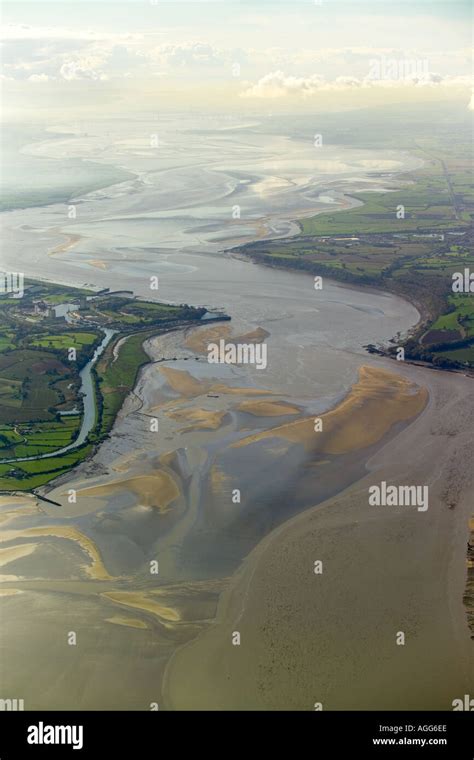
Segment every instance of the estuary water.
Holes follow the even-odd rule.
[[[41,160],[61,166],[65,159],[113,168],[134,176],[102,187],[88,188],[66,202],[53,202],[3,212],[3,268],[70,285],[132,290],[142,297],[223,309],[232,319],[218,328],[237,338],[265,330],[268,367],[209,365],[198,335],[210,325],[157,337],[146,344],[153,361],[176,356],[176,361],[147,364],[108,437],[91,460],[55,482],[49,493],[61,508],[6,496],[8,557],[3,575],[8,609],[0,654],[5,691],[26,696],[27,708],[145,709],[161,700],[163,671],[176,649],[199,634],[213,620],[221,591],[247,554],[269,531],[295,514],[341,490],[363,474],[366,454],[311,460],[303,444],[278,435],[240,447],[243,438],[272,429],[300,416],[319,415],[344,397],[367,358],[363,344],[381,342],[409,329],[419,319],[415,308],[393,295],[324,282],[322,290],[315,290],[312,276],[267,268],[240,259],[234,249],[240,242],[296,234],[295,218],[353,205],[351,193],[364,188],[397,187],[399,173],[415,168],[417,160],[406,154],[325,146],[321,152],[307,139],[264,119],[251,124],[217,117],[190,124],[179,117],[57,125],[20,148],[40,172]],[[69,631],[77,631],[81,646],[57,645]],[[232,498],[236,487],[242,495],[239,503]],[[158,275],[158,293],[149,283]]]
[[[90,186],[96,186],[102,166],[104,187],[87,191],[87,176],[82,179],[85,191],[63,203],[54,203],[56,189],[43,192],[43,205],[2,213],[4,241],[0,258],[5,269],[68,284],[131,289],[138,295],[165,301],[223,308],[241,328],[259,324],[271,333],[269,344],[270,368],[266,375],[286,377],[297,383],[341,390],[354,376],[344,368],[343,352],[360,352],[364,343],[388,339],[413,324],[418,316],[412,307],[393,296],[357,290],[327,283],[322,291],[314,291],[312,277],[267,269],[235,259],[228,251],[243,241],[292,235],[299,231],[293,220],[304,216],[357,204],[350,194],[362,189],[398,187],[398,174],[416,167],[420,161],[403,152],[359,150],[338,146],[314,147],[311,140],[290,131],[286,120],[280,129],[274,118],[243,123],[236,118],[215,116],[194,118],[192,126],[178,114],[157,119],[137,116],[134,120],[55,125],[18,149],[23,161],[30,164],[45,186],[55,164],[59,169],[69,160],[81,161],[82,173],[90,167]],[[106,185],[112,169],[133,175],[132,179]],[[150,290],[150,277],[159,277],[159,290]],[[327,365],[331,354],[335,372]],[[306,351],[307,346],[318,346],[318,351]]]

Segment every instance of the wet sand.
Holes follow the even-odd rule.
[[[260,388],[239,388],[242,378],[231,373],[235,386],[200,376],[207,368],[196,366],[197,377],[178,369],[149,365],[135,392],[141,394],[141,414],[154,407],[160,409],[160,434],[155,441],[164,449],[160,454],[141,432],[141,450],[118,458],[116,448],[129,424],[148,417],[135,417],[136,399],[130,396],[113,438],[113,471],[120,472],[120,477],[103,474],[87,476],[88,462],[54,488],[52,495],[63,504],[63,509],[35,505],[33,499],[6,497],[2,506],[17,530],[4,530],[2,537],[9,549],[38,540],[31,555],[9,559],[5,566],[5,619],[9,621],[4,633],[5,661],[15,662],[15,668],[5,667],[5,684],[23,686],[29,709],[61,704],[69,709],[146,709],[151,700],[163,704],[162,684],[164,669],[177,648],[214,628],[217,601],[229,582],[226,571],[236,569],[243,558],[271,528],[310,504],[309,497],[320,500],[361,476],[374,444],[338,455],[307,451],[298,440],[277,444],[286,416],[257,416],[258,427],[275,426],[269,442],[250,441],[255,434],[241,426],[253,415],[233,409],[245,404],[280,405],[287,412],[287,402]],[[379,369],[372,358],[361,372],[362,379],[334,410],[342,430],[353,414],[351,398],[362,408],[371,400],[370,415],[390,416],[391,426],[385,421],[378,447],[396,432],[399,421],[418,412],[425,399],[422,388]],[[231,426],[186,434],[186,449],[176,448],[190,416],[205,400],[232,416]],[[85,656],[72,658],[69,649],[55,654],[49,643],[71,630],[79,632],[82,650],[94,665],[94,675],[86,668],[87,684],[81,675]],[[17,660],[15,642],[20,635],[23,647],[28,646],[38,675],[50,681],[48,694],[32,685],[29,669]],[[74,690],[64,694],[63,669],[74,672]],[[233,504],[229,496],[236,481],[243,490],[242,505]],[[219,399],[206,398],[208,385],[222,385],[225,392]],[[35,611],[33,627],[25,627],[20,621],[33,604]],[[77,504],[67,504],[65,498],[72,483],[77,490]],[[248,444],[232,451],[229,467],[228,451],[237,436]],[[150,575],[150,560],[159,559],[159,576]],[[190,382],[197,382],[197,398],[187,396]],[[305,430],[304,407],[296,409]],[[300,482],[288,480],[288,473],[296,473]],[[269,492],[262,495],[262,482]],[[117,660],[125,665],[117,671]],[[250,456],[236,453],[249,450]]]
[[[404,378],[382,369],[364,365],[360,368],[358,382],[354,384],[346,398],[334,409],[316,418],[321,424],[321,431],[316,426],[314,417],[299,420],[247,437],[232,446],[236,448],[249,445],[275,437],[280,437],[295,443],[301,443],[312,451],[319,451],[330,454],[342,454],[369,446],[378,441],[388,432],[395,423],[409,419],[422,411],[426,404],[428,395],[426,389],[418,387]]]
[[[271,401],[247,400],[240,403],[237,408],[240,411],[260,417],[261,416],[289,416],[299,414],[301,410],[297,407],[283,402]]]
[[[474,436],[471,378],[397,365],[395,370],[409,381],[429,386],[430,400],[423,413],[371,456],[367,463],[369,473],[345,491],[290,520],[268,535],[249,555],[220,599],[216,624],[176,652],[165,673],[165,706],[169,709],[231,709],[312,710],[318,701],[325,709],[450,710],[452,700],[472,691],[474,659],[463,596],[466,580],[466,547],[474,481],[470,457]],[[376,507],[368,505],[368,487],[384,480],[392,484],[428,484],[430,508],[424,514],[413,507]],[[232,645],[232,634],[240,632],[241,646]],[[396,645],[397,633],[405,633],[405,646]],[[314,562],[323,561],[322,574],[314,574]],[[391,372],[395,364],[384,360],[383,365]]]
[[[152,475],[127,478],[111,482],[104,485],[84,488],[79,491],[79,496],[92,497],[106,497],[126,491],[130,491],[138,497],[140,505],[156,508],[165,513],[179,495],[179,489],[173,479],[166,471],[156,471]]]
[[[418,671],[420,684],[434,671],[442,681],[448,659],[457,678],[456,647],[434,612],[452,602],[463,648],[466,622],[457,603],[464,585],[458,548],[465,536],[464,501],[457,501],[457,476],[446,478],[441,459],[429,464],[433,439],[461,465],[467,443],[454,423],[436,438],[410,440],[393,462],[382,457],[388,445],[412,428],[408,420],[424,406],[423,392],[385,380],[388,396],[371,405],[375,391],[347,395],[362,364],[404,373],[398,366],[367,357],[361,347],[410,328],[419,316],[412,306],[389,294],[343,288],[328,281],[321,293],[315,294],[312,276],[257,267],[222,251],[257,236],[284,237],[298,231],[291,219],[327,210],[317,187],[334,186],[334,208],[360,203],[346,197],[363,185],[367,155],[371,171],[399,172],[412,169],[418,160],[405,156],[389,167],[372,152],[324,149],[329,162],[315,162],[312,147],[293,143],[290,156],[287,140],[252,134],[244,139],[257,149],[259,166],[234,140],[198,145],[191,156],[187,131],[184,136],[188,166],[183,168],[182,141],[172,156],[166,184],[152,176],[164,158],[146,157],[145,182],[114,186],[84,198],[78,220],[58,227],[58,205],[9,213],[4,263],[29,274],[80,286],[89,278],[97,288],[128,289],[149,298],[149,275],[160,273],[160,300],[222,308],[233,318],[231,324],[195,328],[184,335],[175,333],[150,341],[152,358],[164,363],[144,367],[112,430],[92,459],[52,484],[51,496],[61,507],[8,496],[0,505],[5,550],[35,545],[29,554],[6,553],[0,662],[5,693],[25,695],[26,709],[149,709],[150,702],[163,703],[162,681],[166,665],[178,648],[167,678],[166,705],[204,707],[208,705],[295,706],[307,709],[308,697],[332,703],[324,684],[345,684],[347,701],[361,709],[373,701],[371,632],[363,625],[374,624],[379,640],[382,623],[398,610],[407,629],[433,609],[423,640],[430,657]],[[414,514],[406,524],[391,511],[386,535],[356,488],[377,456],[387,469],[386,479],[409,477],[411,464],[422,477],[438,478],[457,505],[447,513],[457,532],[447,551],[443,542],[450,532],[436,522],[426,545],[415,520],[431,526],[432,514]],[[269,364],[265,375],[251,367],[209,367],[202,356],[219,335],[229,341],[268,342]],[[243,632],[241,647],[229,650],[247,657],[224,683],[230,664],[219,633],[230,621]],[[375,672],[381,692],[402,690],[403,676],[388,657]],[[307,419],[324,414],[330,439],[317,451]],[[229,220],[228,184],[240,187],[241,221]],[[277,196],[266,179],[276,171],[297,182],[280,184]],[[434,395],[422,416],[435,430],[444,412],[431,411]],[[124,150],[120,125],[119,161],[134,169],[137,157]],[[277,543],[277,557],[267,564],[267,549],[279,535],[286,543],[286,525],[290,544]],[[302,532],[293,540],[297,514],[317,503],[321,506],[301,517]],[[257,197],[251,186],[259,176],[270,194]],[[323,595],[314,594],[314,580],[330,580]],[[312,514],[325,515],[330,507],[329,517],[315,527],[307,522]],[[82,138],[73,145],[86,158],[91,144]],[[430,552],[433,543],[442,563],[436,576]],[[311,573],[315,558],[325,561],[323,576]],[[69,137],[59,147],[58,160],[72,150]],[[197,652],[183,672],[178,669],[187,651]],[[372,603],[385,612],[381,624],[368,609]],[[78,647],[65,644],[70,630],[78,633]],[[150,415],[159,417],[159,435],[150,431]],[[117,158],[116,141],[107,139],[110,160]],[[407,578],[411,587],[408,603],[400,603]],[[418,690],[412,700],[423,707],[427,697]],[[159,560],[159,577],[149,574],[152,560]],[[420,371],[414,379],[422,389],[428,373]],[[206,644],[208,633],[217,637],[214,653]],[[236,485],[242,492],[241,504],[231,500]],[[380,644],[372,646],[376,663],[381,663]],[[67,501],[69,488],[77,490],[77,503]],[[232,602],[248,592],[243,609]],[[176,356],[184,358],[167,367],[164,358]],[[452,376],[446,386],[446,404],[450,403]],[[316,689],[312,670],[321,661]],[[459,568],[457,575],[447,571],[446,561]],[[449,594],[443,590],[447,578],[453,579]],[[214,623],[219,598],[221,622]],[[196,158],[204,169],[192,169]]]
[[[73,248],[81,239],[82,235],[70,234],[65,241],[61,243],[56,246],[50,251],[48,255],[52,256],[66,252]]]
[[[220,324],[212,327],[196,330],[190,330],[189,334],[185,342],[185,346],[199,353],[203,354],[207,353],[208,345],[219,341],[220,338],[225,339],[227,344],[248,343],[259,343],[264,342],[269,335],[267,331],[260,327],[239,335],[234,335],[232,327],[227,324]]]
[[[200,380],[194,377],[187,371],[175,369],[167,367],[161,367],[160,371],[165,377],[172,389],[183,396],[191,397],[200,396],[206,393],[216,393],[242,395],[271,395],[271,391],[265,389],[232,387],[223,384],[205,380]]]
[[[93,541],[74,526],[64,525],[51,525],[43,527],[32,527],[20,530],[10,530],[2,531],[0,542],[7,542],[20,539],[33,537],[44,538],[58,538],[77,543],[82,550],[88,557],[90,564],[85,564],[81,566],[88,577],[98,580],[110,580],[111,578],[104,565],[98,549]],[[10,547],[10,551],[13,551],[14,547]],[[8,562],[13,561],[10,558]]]
[[[112,592],[102,594],[107,598],[116,603],[128,607],[147,611],[165,621],[176,622],[180,620],[180,616],[178,612],[172,608],[160,604],[148,594],[144,593],[130,592],[122,591],[124,592]]]
[[[212,411],[198,408],[196,409],[183,409],[172,412],[167,412],[168,416],[179,421],[190,421],[192,424],[184,428],[182,432],[186,432],[194,430],[215,430],[219,428],[225,419],[226,415],[225,411]]]
[[[112,442],[111,473],[87,476],[87,463],[53,489],[64,510],[42,505],[27,497],[2,497],[4,528],[6,549],[39,543],[31,554],[5,562],[4,662],[16,663],[3,669],[8,688],[23,688],[30,709],[62,705],[68,709],[147,709],[150,701],[158,701],[161,709],[312,709],[317,700],[327,709],[449,709],[448,700],[469,692],[468,667],[472,648],[462,598],[465,586],[468,527],[469,447],[472,443],[472,410],[466,409],[472,384],[468,378],[420,369],[367,356],[350,393],[322,415],[323,432],[309,431],[307,410],[297,407],[298,419],[266,415],[269,405],[288,407],[284,396],[256,387],[241,387],[240,373],[232,374],[233,382],[204,377],[208,369],[193,363],[193,372],[149,364],[117,423]],[[430,485],[430,506],[427,514],[408,508],[368,507],[367,488],[381,481]],[[159,449],[140,433],[140,449],[120,456],[117,446],[132,422],[149,419],[135,415],[139,393],[141,413],[161,409]],[[186,433],[186,449],[177,448],[181,434],[199,408],[207,414],[225,412],[233,418],[232,426]],[[71,630],[80,632],[81,653],[50,645]],[[38,677],[51,683],[47,693],[31,682],[31,661]],[[230,493],[237,482],[243,491],[242,505],[231,504]],[[78,505],[66,505],[65,496],[72,483],[78,491]],[[23,665],[16,656],[17,640],[32,653]],[[160,558],[160,576],[150,577],[149,560]],[[74,673],[74,688],[66,693],[63,673]],[[222,397],[207,399],[208,388],[222,385]],[[405,648],[394,644],[398,630],[407,633]],[[232,631],[241,632],[241,646],[231,646]],[[256,416],[240,410],[244,404],[256,405]],[[324,562],[322,576],[312,572],[316,560]],[[254,416],[258,424],[256,432],[245,427]],[[34,609],[31,628],[21,622]],[[53,549],[60,557],[51,565]]]

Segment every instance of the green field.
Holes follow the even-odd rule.
[[[70,332],[55,334],[47,334],[43,335],[39,338],[34,338],[29,341],[29,345],[34,346],[48,348],[52,348],[57,350],[62,349],[66,350],[71,347],[80,347],[89,345],[93,343],[97,340],[97,333],[77,332],[70,331]]]
[[[23,462],[19,462],[14,465],[0,463],[0,491],[7,490],[29,491],[47,483],[53,479],[66,472],[84,460],[91,453],[93,446],[89,444],[61,456]]]
[[[64,365],[53,355],[46,352],[19,349],[11,352],[0,354],[0,419],[1,423],[10,422],[20,422],[53,419],[55,415],[50,409],[57,403],[60,397],[54,386],[54,379],[71,374],[71,368]]]
[[[415,185],[407,184],[413,182],[412,174],[405,176],[406,185],[402,190],[381,193],[371,192],[357,192],[352,197],[364,204],[355,208],[335,213],[323,213],[300,222],[304,235],[314,235],[359,234],[364,232],[377,233],[434,230],[448,229],[459,224],[452,207],[445,177],[440,170],[433,174],[427,169],[416,172]],[[397,210],[402,205],[404,210],[404,218],[397,218]]]
[[[6,349],[10,349],[14,348],[14,333],[6,331],[0,334],[0,353]]]
[[[455,361],[472,366],[474,365],[474,346],[463,349],[453,349],[452,351],[436,352],[438,355],[443,357],[449,360]]]
[[[139,367],[149,359],[142,348],[143,341],[149,336],[173,326],[199,319],[206,310],[141,301],[131,297],[109,294],[98,295],[88,291],[35,282],[25,283],[25,296],[21,299],[0,298],[0,490],[29,490],[45,484],[73,467],[91,453],[92,447],[108,433],[127,394],[133,387]],[[97,370],[96,381],[96,423],[85,445],[57,457],[54,452],[74,442],[80,429],[82,416],[82,403],[80,395],[80,370],[92,357],[106,325],[117,331],[113,345],[122,340],[117,359],[113,361],[112,344],[107,348]],[[77,303],[75,322],[70,322],[51,314],[50,304]],[[69,360],[68,351],[72,347],[77,348],[76,361]],[[19,458],[46,455],[52,455],[44,458],[20,462]]]
[[[393,292],[412,301],[422,311],[423,319],[418,332],[404,341],[407,358],[420,359],[450,368],[473,365],[471,344],[474,340],[474,294],[454,295],[452,289],[452,275],[465,269],[474,272],[474,197],[470,132],[468,123],[458,139],[453,139],[446,124],[424,124],[425,131],[410,127],[402,134],[392,135],[393,145],[399,148],[405,140],[410,153],[425,162],[421,167],[403,175],[383,174],[387,191],[347,192],[361,203],[357,207],[335,211],[331,209],[310,218],[299,220],[301,234],[285,240],[261,241],[241,246],[240,250],[256,262],[275,267],[292,269],[357,285],[372,286]],[[351,131],[351,139],[370,147],[379,143],[380,135],[369,130]],[[387,132],[383,138],[390,145],[390,125],[386,124]],[[356,122],[364,115],[351,114],[349,119]],[[404,215],[397,219],[397,209],[404,206]]]
[[[433,324],[431,329],[450,330],[459,330],[468,337],[474,337],[474,318],[473,295],[464,295],[456,294],[448,297],[449,306],[455,307],[453,311],[449,313],[441,315]]]
[[[131,334],[120,347],[117,359],[113,362],[113,345],[110,345],[99,361],[96,368],[98,382],[103,404],[99,431],[101,435],[110,431],[116,416],[129,392],[133,387],[140,367],[151,361],[143,348],[143,342],[156,331],[146,333]]]
[[[32,456],[47,453],[68,445],[74,440],[80,428],[81,414],[61,416],[59,422],[18,423],[15,427],[5,426],[0,427],[0,459],[8,459],[16,457]]]

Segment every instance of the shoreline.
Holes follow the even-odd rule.
[[[427,313],[423,313],[423,304],[405,292],[399,292],[371,285],[348,282],[325,276],[325,279],[331,284],[346,289],[354,290],[365,293],[375,293],[392,297],[394,296],[406,301],[418,312],[418,321],[400,335],[402,343],[422,327],[427,317]],[[420,360],[404,358],[403,363],[432,371],[457,374],[474,379],[474,369],[455,367],[439,367],[430,362],[424,362]],[[287,270],[294,274],[307,275],[311,273],[296,268],[286,267],[274,267],[258,259],[254,259],[249,255],[238,251],[240,245],[234,248],[228,249],[227,253],[233,258],[263,267]],[[377,355],[399,364],[395,356],[390,355],[384,347],[370,352],[367,346],[363,346],[368,355]],[[396,343],[396,335],[386,340],[387,344]]]
[[[404,288],[388,287],[391,280],[384,280],[383,286],[378,286],[375,282],[370,284],[354,280],[340,279],[335,276],[327,275],[324,271],[320,278],[334,285],[364,292],[371,292],[394,296],[406,301],[417,311],[419,316],[418,321],[407,330],[405,334],[397,334],[387,339],[385,344],[378,346],[376,350],[368,353],[375,353],[389,359],[395,359],[389,352],[386,344],[396,344],[398,335],[399,341],[403,347],[411,338],[415,338],[422,330],[426,329],[428,324],[434,320],[434,316],[429,309],[422,301]],[[316,263],[314,270],[271,263],[260,257],[247,252],[242,252],[237,249],[252,246],[252,243],[245,243],[226,250],[232,258],[275,270],[288,271],[293,274],[310,275],[318,275]],[[437,366],[432,362],[413,359],[404,359],[405,362],[431,369],[464,374],[474,378],[474,369],[469,367],[455,366]],[[268,242],[278,242],[281,238],[268,239]],[[286,239],[296,239],[298,236],[287,236]]]
[[[285,542],[289,532],[290,536],[296,529],[295,527],[305,526],[314,512],[322,513],[332,504],[341,500],[348,501],[350,495],[363,478],[352,483],[348,488],[313,507],[304,510],[295,517],[291,517],[265,536],[250,553],[244,558],[232,579],[229,590],[225,590],[220,596],[217,617],[213,621],[209,629],[187,644],[177,648],[167,663],[163,680],[163,691],[169,692],[171,676],[171,672],[186,650],[196,646],[201,646],[202,642],[211,632],[216,630],[216,626],[223,626],[228,618],[232,616],[232,624],[235,628],[243,620],[247,626],[246,618],[248,609],[252,609],[252,603],[254,591],[254,581],[258,579],[262,565],[266,560],[267,551],[277,543]],[[391,445],[393,438],[397,439],[416,424],[418,420],[424,418],[433,403],[430,395],[428,406],[411,422],[400,432],[395,433],[386,441],[377,446],[377,450],[367,461],[367,465],[376,457],[381,456],[386,447]],[[388,290],[383,291],[375,286],[340,281],[333,278],[334,285],[360,291],[386,292],[388,296],[394,296],[411,303],[408,297]],[[76,467],[51,482],[46,488],[46,492],[68,482],[74,475]],[[142,370],[152,362],[150,361],[139,369],[135,378],[134,384],[126,396],[126,400],[132,399],[139,384],[142,376]],[[345,548],[338,548],[338,555],[342,561],[353,552],[354,548],[349,542]],[[85,460],[79,464],[83,465],[92,460],[101,443],[99,443]],[[288,584],[288,577],[282,576],[277,576],[281,585]],[[418,306],[414,304],[419,317],[416,327],[422,319]],[[236,620],[239,622],[234,622],[234,609],[238,606],[238,614]],[[272,583],[266,586],[268,592],[272,594]],[[372,547],[373,552],[378,550],[378,545],[376,541]],[[199,671],[200,663],[199,656],[195,661]],[[228,254],[232,257],[234,249],[230,248]],[[377,363],[386,360],[371,359]],[[186,327],[176,328],[181,332]],[[203,327],[204,323],[192,327]],[[263,265],[263,261],[253,262]],[[346,508],[350,508],[350,503],[346,503]],[[146,342],[147,338],[143,340],[142,347]],[[169,697],[165,696],[165,704]],[[334,406],[338,409],[339,402]],[[254,261],[249,256],[248,261]],[[408,359],[404,365],[409,364]],[[347,398],[347,393],[342,401]],[[436,418],[431,422],[436,423]],[[405,372],[411,372],[407,368]],[[109,432],[113,432],[113,426]],[[266,596],[262,596],[263,602]],[[422,368],[417,370],[421,373]],[[321,210],[322,214],[326,210]],[[283,238],[273,238],[278,240]],[[294,272],[298,270],[288,270]],[[285,600],[286,605],[289,600]],[[234,248],[242,247],[239,245]],[[312,216],[316,215],[312,212]]]
[[[42,494],[46,494],[68,480],[71,474],[79,467],[92,461],[104,439],[92,443],[92,450],[83,458],[73,465],[71,469],[66,472],[59,473],[57,477],[36,489]],[[326,278],[330,281],[337,287],[362,292],[368,292],[381,293],[389,297],[394,296],[403,300],[404,296],[388,291],[384,291],[373,286],[355,283],[343,282]],[[185,330],[191,327],[207,327],[214,322],[231,319],[226,315],[199,323],[193,323],[185,324],[180,327],[175,327],[166,332]],[[235,249],[223,250],[222,253],[246,261],[246,263],[254,263],[258,265],[266,266],[262,261],[255,261],[250,257],[240,253],[236,255],[235,251],[238,251],[239,245]],[[122,405],[118,411],[122,408],[127,398],[135,395],[135,389],[138,385],[142,368],[155,361],[151,360],[139,366],[134,383],[125,397]],[[59,285],[63,285],[69,288],[80,289],[80,286],[73,286],[46,278],[41,278],[33,277],[32,281],[39,281],[52,286]],[[410,331],[416,328],[421,320],[421,315],[416,305],[412,304],[418,313],[419,319],[409,330]],[[141,344],[144,352],[148,353],[143,346],[151,336],[147,335]],[[3,494],[15,493],[18,489],[9,490],[0,492]],[[90,445],[86,440],[78,449]],[[36,496],[34,490],[30,491],[23,492]],[[298,270],[293,270],[289,269],[293,274],[298,273]],[[129,338],[133,333],[124,335]],[[113,427],[107,432],[111,433]],[[97,386],[94,393],[97,394]],[[303,275],[306,273],[299,271]],[[115,345],[115,340],[111,345]],[[86,289],[90,290],[90,286]],[[91,290],[92,293],[96,292]]]
[[[323,279],[334,286],[346,289],[358,291],[362,293],[374,293],[391,297],[396,297],[406,301],[418,312],[418,320],[407,330],[407,334],[419,328],[423,323],[425,316],[422,312],[422,304],[418,303],[415,299],[410,298],[408,294],[394,291],[371,284],[351,282],[324,275]],[[266,268],[274,269],[278,271],[286,271],[303,276],[311,276],[312,273],[298,268],[272,266],[264,261],[253,257],[247,253],[239,252],[239,247],[244,247],[249,244],[244,244],[226,250],[229,256],[238,260]],[[274,238],[268,242],[277,242],[280,238]],[[386,339],[388,343],[394,340],[394,337]]]
[[[143,346],[148,338],[178,329],[186,329],[199,322],[204,309],[178,307],[178,314],[171,317],[161,317],[162,301],[143,302],[158,309],[160,316],[150,320],[151,324],[138,324],[132,329],[123,321],[113,316],[105,323],[95,321],[87,324],[98,336],[78,372],[80,383],[78,387],[76,405],[80,406],[78,431],[73,440],[64,445],[49,451],[4,458],[0,462],[8,466],[0,494],[6,495],[22,492],[40,499],[80,465],[91,461],[99,450],[101,444],[107,438],[128,395],[134,391],[140,368],[151,360]],[[39,281],[35,278],[27,278],[28,289],[43,283],[46,294],[79,301],[84,292],[82,288],[44,279]],[[126,353],[128,374],[118,376],[121,384],[109,387],[107,383],[107,374],[122,353],[114,351],[118,343],[123,347],[128,341],[138,343],[138,350]],[[67,333],[67,328],[84,329],[85,321],[83,317],[79,323],[58,326],[62,335]],[[39,476],[35,480],[34,471],[28,470],[28,465],[43,461],[48,468],[38,469]],[[118,401],[110,412],[107,402],[109,392],[119,396]],[[219,313],[210,322],[231,318]],[[140,305],[142,301],[136,298],[130,300]],[[96,293],[89,288],[86,292],[92,296]],[[15,343],[13,350],[20,350]],[[64,286],[67,292],[62,292]]]

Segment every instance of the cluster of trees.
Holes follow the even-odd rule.
[[[1,433],[0,434],[0,448],[11,448],[13,444],[12,443],[8,437]]]
[[[420,345],[415,338],[411,338],[404,344],[405,356],[410,359],[429,362],[436,366],[451,368],[458,368],[463,366],[463,363],[443,356],[438,355],[440,352],[458,349],[467,348],[474,345],[474,340],[472,337],[446,343],[441,342],[427,346]],[[389,353],[393,354],[397,351],[395,347],[389,349]]]

